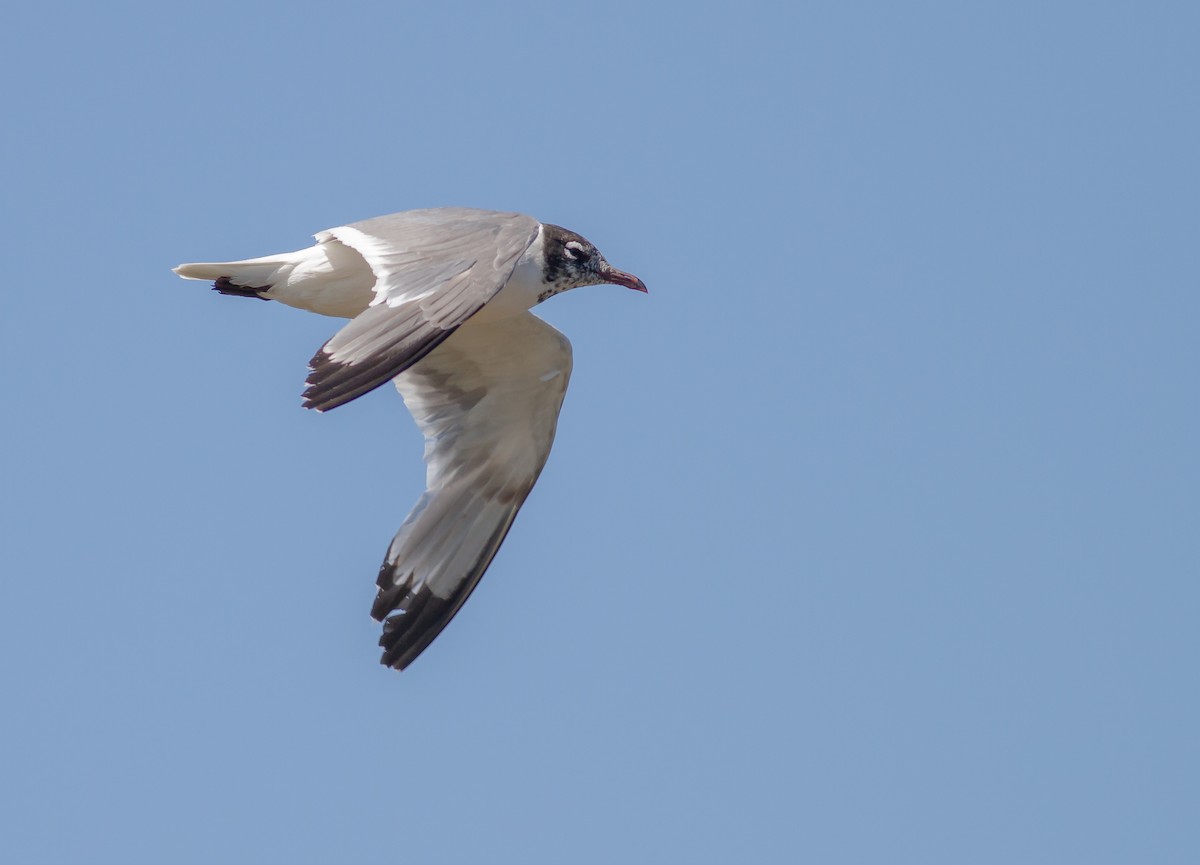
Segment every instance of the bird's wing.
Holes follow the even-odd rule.
[[[433,352],[396,379],[396,385],[426,439],[427,488],[391,543],[378,578],[379,589],[371,614],[378,620],[397,610],[384,624],[382,663],[403,670],[431,643],[464,603],[491,562],[549,455],[571,369],[571,345],[561,333],[528,312],[493,321],[470,321]]]
[[[339,406],[388,381],[421,359],[492,298],[510,278],[518,261],[536,237],[540,223],[528,216],[460,208],[406,211],[337,228],[316,235],[319,242],[337,241],[361,254],[376,277],[375,296],[370,306],[332,337],[312,359],[303,405],[322,411]]]

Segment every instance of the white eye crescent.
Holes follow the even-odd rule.
[[[580,242],[572,240],[567,242],[564,246],[565,251],[568,257],[574,260],[585,259],[588,257],[586,249]]]

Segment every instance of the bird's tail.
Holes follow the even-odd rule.
[[[352,318],[368,307],[374,295],[375,275],[361,255],[337,242],[324,242],[303,250],[232,262],[188,263],[174,268],[174,272],[185,279],[212,280],[214,289],[222,294],[276,300],[287,305],[325,315]]]
[[[223,294],[267,299],[263,294],[284,283],[300,261],[302,253],[297,252],[231,262],[211,262],[182,264],[172,270],[185,279],[213,281],[215,290]]]

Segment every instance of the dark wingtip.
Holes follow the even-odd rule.
[[[306,387],[302,394],[302,404],[304,408],[322,412],[335,408],[348,402],[376,387],[382,382],[364,385],[353,373],[351,364],[344,364],[333,360],[331,356],[322,349],[310,361],[309,366],[310,372],[306,379]]]
[[[433,332],[413,343],[365,357],[354,363],[347,363],[336,360],[324,347],[316,353],[309,363],[310,372],[306,380],[307,387],[302,394],[303,407],[320,411],[325,411],[345,404],[387,383],[419,361],[451,335],[453,330]]]
[[[458,606],[454,601],[438,597],[424,587],[407,601],[406,610],[389,617],[384,621],[379,644],[384,650],[380,660],[381,664],[397,670],[404,670],[426,649],[441,632],[457,610]]]
[[[212,289],[224,295],[244,297],[260,299],[265,301],[270,299],[262,296],[259,292],[264,292],[269,290],[272,286],[250,286],[238,285],[232,282],[230,277],[222,276],[214,282]]]

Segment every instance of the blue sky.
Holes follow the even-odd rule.
[[[4,76],[5,400],[0,601],[2,859],[16,863],[415,862],[1191,863],[1200,858],[1200,704],[1195,687],[1200,591],[1197,233],[1200,223],[1198,11],[1185,3],[497,4],[121,3],[17,7],[0,35]],[[647,297],[610,286],[576,291],[538,309],[574,342],[575,372],[549,465],[487,577],[445,634],[403,675],[379,667],[370,607],[375,573],[391,535],[422,489],[421,440],[395,394],[382,390],[323,416],[299,408],[306,362],[338,322],[217,294],[169,273],[181,261],[232,259],[297,248],[328,226],[399,210],[450,204],[520,211],[578,230],[651,287]]]

